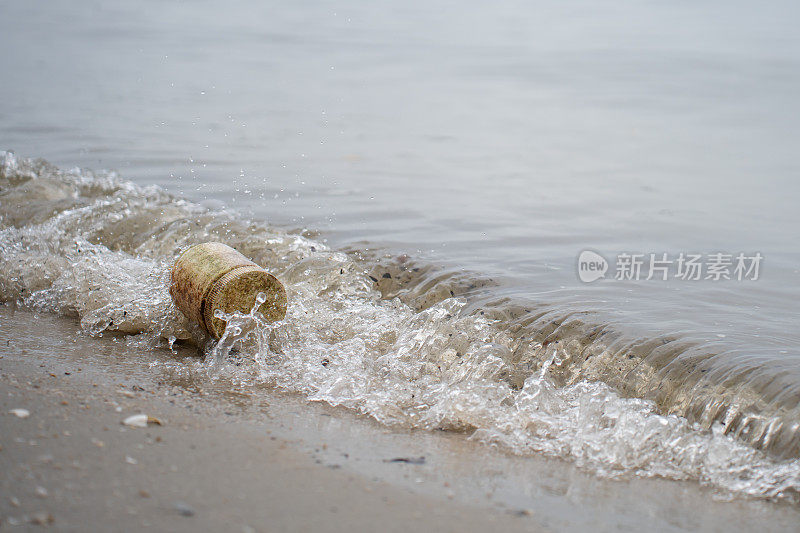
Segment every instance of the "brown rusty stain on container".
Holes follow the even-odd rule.
[[[189,319],[198,323],[213,337],[219,338],[225,330],[226,322],[214,316],[215,311],[249,313],[255,304],[259,293],[266,295],[266,300],[257,310],[269,321],[282,320],[286,315],[287,299],[284,287],[275,277],[234,249],[222,243],[210,242],[193,246],[182,253],[172,267],[170,293],[176,305]]]

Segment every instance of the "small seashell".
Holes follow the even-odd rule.
[[[13,409],[8,412],[11,414],[13,414],[19,418],[27,418],[30,416],[30,412],[26,409],[20,408],[16,408],[18,409]]]
[[[136,414],[138,415],[133,415],[126,418],[123,422],[123,424],[128,426],[135,427],[147,427],[147,415],[143,414]]]
[[[147,427],[148,424],[161,425],[163,424],[159,419],[143,414],[138,414],[127,417],[123,422],[123,424],[132,427]]]

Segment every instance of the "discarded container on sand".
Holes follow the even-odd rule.
[[[282,284],[275,277],[234,249],[222,243],[210,242],[192,246],[179,257],[172,268],[170,293],[177,307],[190,319],[198,323],[213,337],[218,338],[224,333],[226,322],[214,316],[215,311],[220,310],[227,314],[235,312],[250,313],[260,292],[267,298],[257,309],[267,321],[276,321],[285,318],[287,303],[286,293]]]

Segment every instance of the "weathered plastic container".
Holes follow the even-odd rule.
[[[222,243],[209,242],[193,246],[182,253],[172,267],[170,293],[177,307],[190,319],[198,323],[214,338],[221,338],[227,323],[213,315],[218,309],[228,314],[234,312],[250,313],[260,292],[266,296],[266,301],[257,309],[267,321],[282,320],[286,315],[287,299],[284,287],[275,277],[234,249]]]

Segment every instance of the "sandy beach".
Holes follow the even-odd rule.
[[[525,529],[528,520],[496,510],[473,508],[444,497],[435,501],[376,476],[370,478],[345,466],[359,457],[344,457],[318,435],[304,438],[292,434],[295,417],[306,417],[299,402],[289,397],[278,401],[285,404],[275,409],[272,402],[231,395],[219,406],[206,396],[129,371],[131,365],[146,369],[147,360],[130,360],[98,370],[82,354],[93,349],[114,358],[115,344],[91,340],[79,344],[74,353],[49,354],[46,347],[18,349],[6,315],[3,331],[2,383],[2,504],[3,526],[41,522],[66,531],[96,530],[127,531],[150,526],[163,531],[344,531],[380,529],[395,531],[413,529],[464,530],[499,526],[510,530]],[[140,411],[157,417],[163,424],[142,428],[125,427],[120,421]],[[418,467],[398,462],[390,467],[403,475],[413,474]],[[31,415],[23,420],[8,412],[16,408],[26,408]],[[347,449],[347,442],[337,442],[335,449]],[[55,322],[51,317],[39,317],[38,321]],[[116,353],[120,356],[136,357],[136,353]]]
[[[559,460],[514,457],[472,442],[461,434],[418,432],[381,427],[369,419],[277,391],[241,389],[230,383],[185,379],[152,365],[154,354],[127,346],[121,337],[89,338],[72,320],[1,307],[0,312],[0,396],[2,403],[0,442],[2,528],[26,529],[39,524],[63,531],[152,529],[166,531],[483,531],[500,528],[505,531],[579,530],[588,527],[605,530],[647,527],[656,530],[743,530],[784,531],[796,528],[800,515],[794,507],[758,501],[723,501],[696,484],[653,479],[601,480]],[[158,418],[161,423],[138,429],[121,424],[126,418],[139,412]],[[197,355],[191,348],[176,352],[156,351],[154,356],[178,364]],[[21,419],[11,410],[26,409],[30,415]],[[32,322],[47,335],[30,332]]]
[[[486,531],[800,531],[800,228],[797,95],[800,90],[800,3],[780,0],[765,7],[745,2],[403,2],[185,2],[0,2],[0,190],[0,530],[253,532]]]

